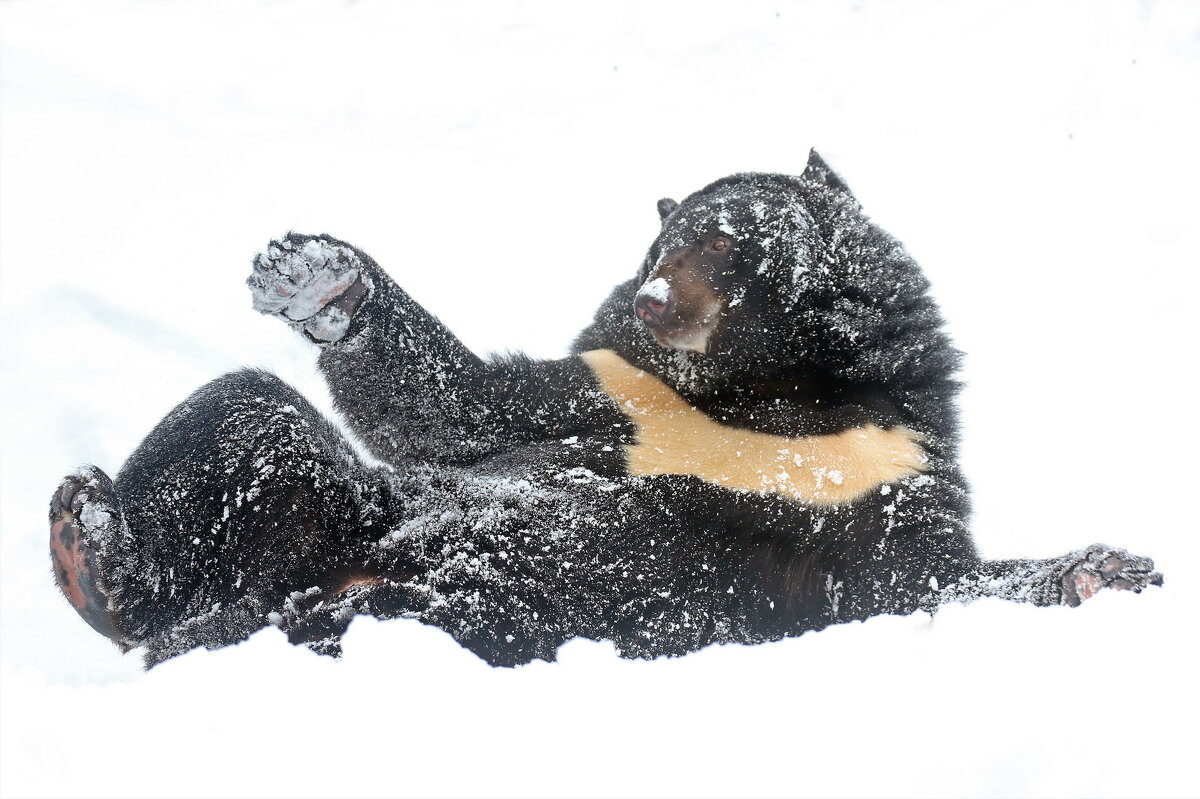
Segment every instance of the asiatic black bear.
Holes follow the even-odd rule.
[[[349,428],[386,466],[365,465],[339,432],[293,389],[263,371],[238,371],[202,387],[157,425],[112,481],[94,466],[68,478],[51,500],[51,551],[58,585],[87,622],[123,647],[145,646],[150,665],[199,645],[225,646],[271,623],[318,651],[332,653],[354,614],[412,618],[440,627],[492,664],[509,665],[555,656],[558,645],[575,636],[612,640],[626,657],[683,654],[715,642],[762,642],[880,613],[905,613],[951,601],[991,595],[1038,604],[1077,604],[1103,586],[1137,590],[1162,582],[1151,561],[1100,544],[1049,560],[980,560],[968,534],[968,489],[956,462],[956,352],[917,265],[894,239],[868,221],[846,185],[813,153],[801,177],[739,173],[677,202],[659,201],[662,228],[636,276],[616,288],[563,360],[480,359],[415,302],[360,249],[327,236],[288,235],[257,258],[249,281],[256,309],[280,317],[321,346],[319,365]]]

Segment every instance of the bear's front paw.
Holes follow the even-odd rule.
[[[370,288],[361,260],[354,250],[325,236],[310,236],[290,232],[280,240],[272,241],[266,251],[255,257],[251,276],[247,280],[255,309],[262,313],[276,316],[302,332],[316,343],[325,344],[340,340],[349,328],[351,317]]]
[[[1077,606],[1104,588],[1111,588],[1139,592],[1149,585],[1163,585],[1163,574],[1154,571],[1154,562],[1151,558],[1135,556],[1124,550],[1100,544],[1094,544],[1081,552],[1081,558],[1062,577],[1063,603],[1072,606]]]

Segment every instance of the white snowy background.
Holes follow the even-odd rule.
[[[25,2],[0,3],[0,547],[0,792],[5,796],[1116,796],[1197,796],[1197,773],[1197,491],[1197,228],[1200,221],[1200,4],[1189,2],[591,2]],[[440,632],[409,622],[355,621],[340,663],[290,647],[274,629],[226,651],[192,653],[146,673],[88,628],[55,591],[47,557],[46,501],[63,474],[88,461],[114,472],[154,422],[202,382],[244,364],[271,368],[329,410],[312,348],[277,322],[252,313],[243,280],[254,252],[283,231],[329,232],[361,245],[478,352],[511,349],[558,357],[612,286],[632,273],[657,230],[655,199],[683,195],[733,170],[799,172],[812,145],[844,174],[871,215],[905,242],[929,275],[967,361],[964,458],[976,492],[975,535],[987,557],[1052,556],[1100,540],[1155,557],[1168,580],[1162,591],[1102,595],[1077,610],[982,602],[928,616],[878,618],[766,646],[714,648],[674,661],[622,662],[605,643],[570,642],[557,663],[493,671]]]

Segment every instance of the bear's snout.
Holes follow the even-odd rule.
[[[661,272],[666,271],[670,273],[666,278],[660,274],[643,285],[635,297],[634,310],[637,317],[660,345],[668,348],[706,352],[709,340],[717,324],[724,305],[723,301],[711,285],[697,276],[697,270],[692,265],[674,263],[659,267]]]
[[[642,322],[648,325],[661,325],[666,317],[671,311],[675,303],[675,295],[673,290],[664,278],[659,277],[647,282],[639,291],[635,298],[635,313]]]

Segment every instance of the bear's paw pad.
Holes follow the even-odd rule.
[[[88,467],[66,478],[52,496],[50,508],[50,554],[57,584],[72,606],[93,629],[120,644],[126,643],[119,622],[119,592],[110,584],[108,564],[111,550],[117,545],[124,533],[124,521],[111,480],[99,468]]]
[[[290,233],[281,239],[272,241],[266,250],[255,257],[252,274],[247,280],[255,310],[282,319],[318,343],[329,343],[341,339],[348,330],[353,312],[365,289],[362,262],[352,249],[323,237]]]

